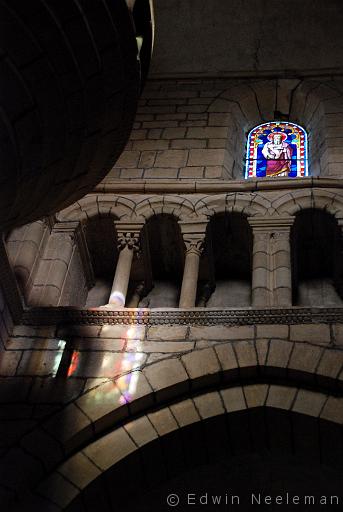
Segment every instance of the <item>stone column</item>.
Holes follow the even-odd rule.
[[[49,229],[44,221],[36,221],[11,232],[7,240],[7,248],[10,261],[20,287],[26,297],[33,283],[36,270],[38,266],[44,244],[45,234]]]
[[[248,219],[253,233],[253,251],[252,274],[252,304],[254,307],[277,306],[290,307],[292,304],[292,283],[291,266],[290,233],[291,227],[294,221],[294,217],[288,216],[286,217],[253,217]]]
[[[270,235],[268,231],[264,231],[258,226],[252,225],[253,238],[252,271],[252,306],[259,307],[270,306],[272,303],[272,292],[270,280],[270,270],[269,239]]]
[[[116,227],[118,235],[118,245],[119,255],[114,279],[108,305],[116,308],[125,306],[126,297],[129,283],[132,263],[134,255],[139,251],[139,242],[140,232],[142,225],[140,224],[124,224],[116,223]]]
[[[186,249],[184,271],[180,296],[179,305],[180,308],[190,308],[195,307],[199,269],[200,258],[204,245],[207,221],[196,221],[192,222],[179,222]]]
[[[144,281],[138,283],[133,291],[132,295],[128,304],[127,305],[128,308],[138,308],[139,303],[144,295],[145,289],[145,285]]]
[[[29,301],[31,305],[38,306],[55,306],[59,305],[61,298],[70,263],[74,253],[77,241],[77,233],[80,228],[80,223],[77,221],[56,223],[53,227],[43,256],[40,263],[30,295]]]

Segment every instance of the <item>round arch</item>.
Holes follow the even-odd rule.
[[[272,207],[277,214],[282,215],[294,215],[298,212],[305,209],[317,209],[324,210],[338,219],[343,218],[343,197],[340,193],[322,189],[301,189],[286,193],[272,202]]]
[[[74,204],[70,207],[62,211],[57,214],[57,220],[61,222],[64,221],[87,221],[87,219],[98,216],[112,216],[115,218],[120,219],[124,217],[130,217],[134,211],[135,203],[127,197],[108,195],[98,195],[90,194]]]
[[[138,217],[148,219],[158,214],[167,214],[172,215],[179,220],[184,220],[194,217],[195,213],[193,204],[187,199],[183,197],[167,195],[165,196],[154,196],[146,198],[136,204],[134,214]]]
[[[330,329],[328,325],[306,325],[306,330],[301,326],[291,336],[300,341],[292,342],[289,335],[280,328],[273,334],[269,327],[258,326],[258,339],[252,340],[253,327],[245,326],[241,330],[220,326],[206,327],[207,338],[218,341],[210,346],[172,354],[168,353],[147,365],[145,356],[139,364],[129,351],[127,356],[123,353],[123,370],[116,366],[112,378],[100,373],[85,391],[21,438],[20,445],[10,450],[3,458],[3,463],[9,466],[3,477],[3,484],[24,493],[28,486],[34,486],[42,476],[42,466],[48,472],[108,432],[117,430],[121,424],[151,413],[159,408],[170,407],[172,403],[195,398],[199,393],[218,392],[228,388],[239,388],[242,381],[253,391],[258,384],[258,395],[272,385],[281,390],[285,387],[303,391],[293,395],[294,400],[289,402],[289,409],[312,415],[317,410],[316,417],[337,423],[343,423],[342,373],[343,363],[343,351],[330,345],[329,338]],[[129,326],[127,337],[136,341],[138,354],[144,350],[144,342],[139,342],[140,335],[134,326]],[[339,343],[339,330],[334,338]],[[265,406],[273,403],[264,401]],[[88,361],[81,361],[83,367]],[[86,360],[90,354],[84,353]],[[109,337],[112,331],[109,325]],[[36,443],[37,436],[41,442]]]
[[[218,458],[219,453],[226,450],[226,443],[234,447],[233,454],[248,454],[252,452],[281,452],[283,460],[287,450],[316,462],[331,465],[342,475],[343,465],[339,459],[343,449],[343,442],[339,440],[342,433],[342,415],[337,413],[338,400],[320,393],[292,387],[261,384],[256,384],[220,389],[182,400],[134,419],[99,438],[71,457],[38,486],[37,493],[42,499],[41,504],[48,502],[56,507],[56,510],[87,510],[82,508],[69,509],[68,505],[96,480],[128,459],[143,451],[156,459],[157,467],[164,464],[156,455],[156,443],[163,444],[165,439],[174,435],[174,442],[170,445],[177,450],[175,443],[175,433],[192,432],[191,426],[201,424],[202,431],[208,434],[204,436],[205,443],[199,446],[199,438],[195,445],[210,453],[214,459]],[[194,456],[195,466],[207,460],[206,458]],[[329,433],[337,444],[328,442],[324,439]],[[223,423],[219,424],[217,419],[226,417]],[[182,464],[175,470],[182,472]],[[43,510],[38,503],[36,510]],[[304,447],[304,435],[308,439]],[[255,447],[260,441],[263,446]],[[263,441],[264,435],[270,438]],[[244,425],[246,420],[251,426]],[[191,441],[189,434],[186,439]],[[164,455],[168,457],[164,449]]]
[[[225,195],[221,194],[202,197],[195,205],[195,210],[198,216],[204,215],[210,217],[216,214],[226,213],[230,213],[234,212],[249,216],[260,215],[265,215],[269,212],[271,205],[270,201],[260,193],[258,195],[251,193],[240,193],[237,192],[233,193],[229,193]]]

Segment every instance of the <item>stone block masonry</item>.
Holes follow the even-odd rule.
[[[179,422],[185,425],[195,410],[204,418],[230,411],[267,404],[277,408],[289,407],[312,416],[330,418],[333,414],[338,418],[342,413],[341,399],[332,399],[328,394],[332,389],[339,396],[343,388],[343,336],[340,324],[246,325],[232,327],[225,325],[188,325],[67,325],[59,327],[11,326],[12,335],[3,330],[3,346],[0,361],[0,401],[2,405],[3,435],[0,448],[15,457],[17,445],[23,447],[33,483],[40,474],[36,466],[42,463],[47,473],[90,440],[94,433],[100,436],[120,423],[129,421],[132,415],[147,413],[150,419],[148,423],[143,419],[135,426],[129,422],[126,427],[139,446],[144,443],[146,433],[152,423],[158,432],[172,427],[173,421],[184,407],[187,413]],[[4,483],[9,488],[22,485],[23,472],[5,474]],[[322,394],[311,399],[311,386],[322,388]],[[293,384],[291,396],[283,384],[286,377]],[[223,389],[209,400],[208,390],[216,390],[219,385]],[[171,404],[172,415],[159,408]],[[248,387],[244,392],[239,388],[242,378]],[[188,401],[179,405],[176,400],[186,395]],[[86,447],[87,456],[93,456],[92,448]],[[190,401],[194,401],[195,409],[189,410]],[[301,389],[303,383],[307,391]],[[102,457],[98,462],[102,466]]]
[[[156,88],[157,84],[153,82],[147,85],[140,101],[140,105],[137,112],[135,126],[125,150],[108,176],[129,179],[174,179],[183,180],[206,179],[232,179],[234,161],[228,147],[233,142],[232,120],[229,113],[211,113],[211,106],[223,89],[201,81],[195,84],[191,82],[189,90],[183,85],[177,82],[161,84]]]
[[[243,177],[247,134],[255,125],[275,119],[275,111],[289,115],[289,120],[306,127],[308,132],[311,167],[311,175],[339,177],[342,173],[342,154],[340,134],[342,129],[342,95],[335,82],[306,79],[302,81],[282,79],[274,80],[242,80],[240,84],[231,80],[180,80],[148,81],[142,95],[130,139],[125,150],[105,180],[119,178],[131,180],[144,179],[188,180],[225,180]]]

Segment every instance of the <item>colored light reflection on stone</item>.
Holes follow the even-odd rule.
[[[61,361],[66,344],[66,341],[62,340],[59,340],[58,345],[58,351],[56,354],[54,362],[54,365],[52,369],[52,377],[56,377]]]
[[[70,364],[68,369],[67,376],[67,377],[71,377],[74,374],[78,367],[80,356],[80,355],[79,351],[73,351]]]
[[[125,296],[119,291],[113,291],[110,296],[109,300],[109,304],[114,306],[116,305],[122,307],[124,307],[125,303]]]
[[[136,391],[139,378],[138,372],[131,372],[135,369],[139,368],[144,358],[144,353],[140,352],[126,352],[121,363],[121,373],[129,372],[117,383],[121,393],[119,403],[123,405],[131,401]],[[126,336],[126,340],[135,340],[137,344],[137,349],[141,350],[141,341],[137,337],[137,330],[136,326],[131,326],[128,330]]]

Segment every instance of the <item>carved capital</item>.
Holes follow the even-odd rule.
[[[260,217],[256,216],[254,217],[249,217],[248,221],[254,233],[257,231],[279,232],[282,231],[289,231],[292,226],[294,222],[295,218],[294,216],[264,216]]]
[[[124,250],[122,249],[127,248],[137,253],[140,249],[140,231],[144,224],[136,224],[125,223],[116,222],[115,225],[117,233],[117,247],[119,251]]]
[[[53,226],[51,232],[53,234],[63,234],[70,237],[73,240],[77,239],[78,236],[81,229],[81,225],[80,221],[64,221],[62,222],[56,222]]]
[[[278,216],[272,217],[264,216],[262,217],[252,217],[248,219],[248,221],[252,229],[253,235],[255,241],[271,242],[281,240],[289,240],[290,232],[292,226],[294,222],[295,216],[283,216],[285,217]]]
[[[194,219],[186,221],[179,221],[179,224],[183,238],[186,249],[186,253],[194,253],[200,255],[204,248],[207,224],[208,223],[207,219]]]
[[[204,239],[202,238],[192,238],[188,237],[184,237],[184,241],[186,248],[186,254],[193,253],[194,253],[200,256],[203,251],[204,247]]]
[[[118,232],[118,242],[117,247],[119,251],[120,251],[127,247],[129,249],[135,251],[133,252],[138,252],[140,248],[139,241],[139,233],[135,232]]]

